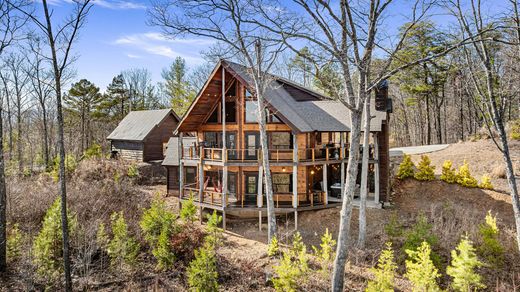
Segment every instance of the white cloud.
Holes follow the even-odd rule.
[[[116,10],[127,10],[144,9],[148,8],[144,4],[130,1],[122,0],[91,0],[93,4],[104,8]],[[75,2],[72,0],[49,0],[48,2],[50,5],[59,6],[63,4],[71,4]],[[35,0],[40,1],[42,0]]]
[[[96,5],[106,8],[111,9],[122,10],[141,9],[145,9],[147,8],[144,4],[129,1],[117,0],[93,0],[92,2]]]
[[[197,64],[202,62],[199,52],[211,45],[214,44],[214,40],[202,39],[170,39],[157,32],[148,32],[123,36],[115,40],[112,44],[139,50],[147,54],[160,56],[172,59],[179,56],[184,58],[188,63]]]
[[[138,59],[143,58],[139,55],[131,54],[132,53],[128,53],[125,55],[129,58],[134,59]]]

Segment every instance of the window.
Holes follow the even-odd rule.
[[[267,122],[270,123],[282,123],[281,121],[273,112],[268,109],[266,109]]]
[[[246,194],[257,194],[258,189],[257,188],[257,184],[258,174],[254,174],[250,173],[245,175],[246,179]]]
[[[288,173],[273,173],[272,175],[273,189],[274,193],[289,193],[291,192],[292,184],[292,178],[291,180],[292,175]]]
[[[192,184],[196,182],[196,167],[185,167],[185,180],[186,184]]]
[[[218,109],[219,107],[217,106],[209,117],[207,121],[207,123],[218,123]]]
[[[269,132],[270,144],[270,148],[273,149],[292,149],[292,136],[290,132]]]
[[[248,132],[250,133],[245,133],[245,146],[247,151],[246,152],[246,159],[256,159],[257,157],[257,153],[256,149],[260,149],[259,142],[259,133],[257,132]]]
[[[257,119],[258,114],[258,110],[257,101],[253,100],[246,100],[245,103],[245,122],[248,123],[257,123],[258,121],[258,117]]]
[[[226,119],[225,119],[227,123],[236,123],[236,102],[234,101],[226,101],[225,105],[226,109]]]
[[[204,132],[204,144],[206,148],[219,148],[221,144],[221,134],[220,134],[217,132]]]

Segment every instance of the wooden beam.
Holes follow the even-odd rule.
[[[378,144],[379,135],[376,133],[373,134],[374,140],[374,158],[377,162],[374,162],[374,178],[375,194],[374,201],[379,204],[380,196],[380,181],[379,152],[379,142]]]
[[[260,209],[263,205],[263,167],[260,163],[258,170],[257,191],[258,191],[257,198],[257,205]]]
[[[325,204],[329,203],[328,202],[328,193],[327,176],[327,164],[323,164],[323,170],[322,168],[323,178],[323,190],[325,194],[324,203]]]
[[[292,204],[294,208],[298,207],[298,177],[298,150],[297,135],[293,133],[293,174],[292,181],[293,187],[292,191],[293,193],[293,197]]]
[[[200,155],[199,163],[198,167],[199,167],[198,175],[199,179],[199,201],[200,205],[199,206],[199,211],[200,217],[199,219],[201,223],[202,221],[202,213],[203,209],[202,205],[203,201],[204,178],[204,171],[203,166],[204,164],[203,155]],[[204,149],[203,150],[203,146],[200,146],[200,153],[203,153]]]
[[[345,167],[344,156],[341,161],[340,170],[340,176],[341,176],[340,180],[341,188],[341,192],[340,196],[341,198],[344,194],[345,186]],[[340,133],[340,146],[342,150],[345,146],[345,133]],[[342,152],[345,154],[346,151]]]

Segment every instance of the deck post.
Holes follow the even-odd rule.
[[[294,212],[295,224],[295,230],[298,230],[298,212],[296,208]]]
[[[258,179],[257,184],[258,182],[257,189],[257,205],[260,209],[263,205],[263,167],[260,163],[258,173]]]
[[[293,187],[292,190],[293,194],[293,198],[292,202],[293,208],[297,208],[299,204],[298,195],[298,152],[297,137],[294,133],[293,136],[293,168],[292,183]]]
[[[198,168],[199,168],[198,174],[199,186],[199,208],[200,217],[199,219],[201,223],[202,221],[202,208],[203,199],[204,179],[204,170],[203,168],[204,164],[203,155],[200,155]],[[200,153],[202,154],[204,150],[203,146],[200,146]]]
[[[375,203],[378,204],[380,199],[380,187],[379,183],[380,179],[380,169],[379,164],[380,166],[379,155],[379,142],[378,144],[379,135],[376,133],[374,133],[374,158],[375,162],[374,169],[374,185],[375,189],[374,190],[375,194],[374,199]]]
[[[262,231],[262,211],[259,211],[259,231]]]
[[[179,133],[178,141],[179,163],[179,203],[182,198],[184,185],[184,175],[183,154],[183,132]]]
[[[345,157],[346,151],[344,150],[345,144],[345,133],[340,133],[340,144],[341,150],[343,153],[343,157],[341,157],[340,174],[341,178],[340,176],[341,192],[340,197],[343,196],[345,187]]]
[[[327,176],[327,164],[323,164],[323,190],[325,194],[324,203],[326,206],[328,203],[328,193]]]

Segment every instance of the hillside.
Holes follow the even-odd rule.
[[[77,214],[82,237],[75,236],[73,240],[73,256],[75,284],[82,289],[101,291],[128,290],[184,291],[187,287],[186,269],[195,247],[200,245],[195,236],[207,227],[196,222],[192,228],[180,233],[182,252],[177,253],[174,267],[167,271],[159,272],[154,269],[155,262],[140,230],[139,223],[142,212],[157,195],[165,196],[165,185],[144,186],[138,184],[142,179],[127,175],[129,165],[101,159],[82,161],[72,176],[69,188],[71,210]],[[438,239],[432,248],[440,257],[439,267],[443,275],[450,258],[450,252],[463,234],[468,234],[477,246],[481,241],[478,230],[488,211],[496,215],[501,233],[500,240],[507,254],[501,268],[484,267],[479,270],[489,291],[512,291],[520,280],[520,256],[516,250],[510,198],[501,191],[470,189],[438,181],[422,182],[409,179],[394,182],[394,190],[390,206],[384,209],[371,209],[367,211],[368,220],[367,248],[363,250],[356,249],[358,222],[358,211],[354,210],[349,243],[350,254],[346,272],[348,291],[363,291],[372,275],[369,269],[374,266],[385,242],[392,241],[399,265],[396,287],[401,291],[410,291],[410,284],[404,277],[404,253],[401,249],[406,235],[423,213],[431,227],[431,233]],[[275,274],[273,268],[279,261],[267,256],[266,226],[259,232],[257,220],[246,221],[228,220],[227,229],[217,253],[220,290],[229,291],[274,291],[273,284],[266,280]],[[11,196],[10,207],[14,211],[8,221],[18,223],[24,235],[23,248],[30,251],[32,240],[39,230],[44,213],[53,201],[55,184],[45,173],[36,178],[20,178],[10,183]],[[123,210],[129,227],[129,232],[142,244],[137,265],[133,269],[121,271],[107,264],[107,255],[95,245],[96,228],[100,222],[110,223],[110,213]],[[320,245],[320,236],[328,229],[336,239],[340,212],[339,208],[317,211],[301,212],[299,216],[299,230],[309,253],[311,270],[299,284],[301,291],[326,291],[329,284],[328,275],[320,270],[311,247]],[[483,154],[497,155],[489,146],[489,140],[453,145],[442,151],[428,154],[438,166],[447,155],[457,163],[467,158],[475,175],[490,171],[499,161],[487,162],[492,157]],[[46,285],[35,273],[30,256],[24,256],[13,263],[7,278],[0,280],[0,291],[42,289]],[[278,217],[280,242],[284,246],[288,246],[294,233],[294,225],[292,214]],[[167,197],[166,204],[176,215],[179,211],[177,198]],[[473,154],[461,158],[457,152],[472,147]],[[442,287],[446,288],[451,279],[444,275],[439,281]],[[389,227],[399,231],[400,235],[389,234]],[[500,185],[499,181],[493,179],[494,184]],[[179,226],[185,226],[177,219]],[[86,263],[88,268],[82,268]]]

